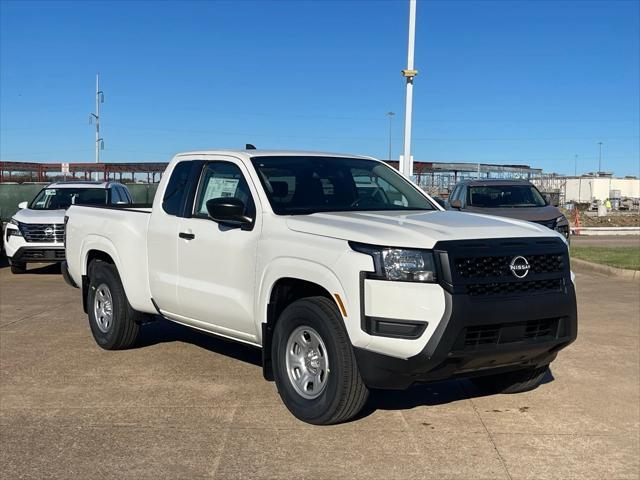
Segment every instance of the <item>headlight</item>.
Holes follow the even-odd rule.
[[[569,237],[570,231],[569,225],[568,222],[564,216],[561,216],[556,219],[554,230],[560,233],[567,238]],[[560,224],[564,222],[567,222],[563,224]]]
[[[11,218],[9,224],[15,226],[15,228],[11,228],[8,224],[6,230],[6,237],[7,241],[11,236],[17,236],[21,238],[22,234],[19,228],[19,222],[13,218]]]
[[[402,281],[431,283],[436,282],[437,278],[433,253],[428,250],[421,250],[380,247],[350,242],[351,248],[356,251],[371,255],[374,261],[375,274],[378,278],[395,281]]]

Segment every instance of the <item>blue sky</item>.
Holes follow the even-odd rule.
[[[2,160],[53,161],[93,161],[94,132],[87,119],[94,106],[95,73],[99,71],[106,100],[101,114],[105,161],[165,161],[178,151],[212,148],[239,148],[250,142],[264,148],[340,151],[386,157],[388,146],[388,111],[394,111],[393,152],[396,157],[402,150],[404,83],[399,71],[406,67],[408,1],[180,1],[37,2],[1,0],[0,9],[0,156]],[[598,142],[603,141],[603,168],[619,175],[640,173],[640,3],[636,1],[573,1],[419,1],[418,5],[414,115],[413,152],[417,160],[531,164],[549,171],[573,174],[576,153],[579,173],[597,169]]]

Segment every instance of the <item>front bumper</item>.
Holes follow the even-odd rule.
[[[12,262],[17,263],[44,262],[60,262],[65,260],[65,251],[64,247],[53,247],[49,246],[45,247],[41,246],[31,246],[27,247],[20,247],[16,250],[10,253],[7,248],[7,255]]]
[[[575,340],[577,335],[577,318],[574,285],[570,282],[563,293],[535,294],[500,300],[476,300],[467,295],[446,293],[446,312],[436,331],[420,354],[405,360],[358,348],[354,349],[359,369],[364,381],[370,388],[393,389],[404,389],[415,383],[462,377],[485,375],[532,367],[547,365],[555,358],[557,352]]]

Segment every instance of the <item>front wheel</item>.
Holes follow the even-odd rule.
[[[20,262],[15,262],[11,261],[10,264],[11,272],[14,274],[22,274],[26,272],[26,263]]]
[[[274,377],[280,396],[290,412],[300,420],[313,424],[321,425],[341,423],[350,419],[360,411],[366,402],[368,395],[368,390],[360,376],[349,338],[340,315],[334,303],[325,297],[308,297],[294,302],[285,309],[276,323],[272,346],[272,357],[274,364]]]
[[[519,370],[502,374],[485,376],[470,379],[479,389],[491,393],[500,393],[509,394],[525,392],[536,388],[542,383],[545,377],[549,372],[549,366],[547,365],[542,367]]]

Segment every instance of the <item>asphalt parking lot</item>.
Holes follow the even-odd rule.
[[[416,387],[406,392],[375,392],[362,418],[347,424],[319,428],[296,421],[283,406],[273,384],[262,380],[259,351],[210,337],[161,320],[145,327],[145,343],[138,348],[120,352],[104,352],[93,342],[77,291],[67,286],[54,268],[41,268],[13,277],[6,266],[0,270],[0,478],[30,478],[92,479],[229,478],[533,479],[550,478],[637,479],[640,471],[640,283],[578,271],[579,337],[552,365],[552,378],[535,391],[516,395],[481,396],[468,381],[452,381]]]

